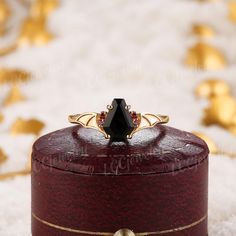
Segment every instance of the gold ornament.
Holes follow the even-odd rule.
[[[229,18],[232,22],[236,23],[236,1],[230,1],[229,4]]]
[[[23,176],[28,175],[32,172],[31,171],[30,169],[22,169],[24,170],[15,171],[2,174],[0,174],[0,179],[1,181],[4,180],[11,178],[14,178],[18,176]]]
[[[0,57],[5,56],[13,52],[18,48],[19,44],[17,42],[9,46],[2,48],[0,48]]]
[[[209,99],[210,105],[209,107],[205,109],[205,116],[203,120],[204,125],[209,125],[216,124],[221,126],[224,128],[231,128],[236,125],[235,120],[234,120],[236,116],[236,102],[234,98],[230,95],[223,95],[225,96],[220,96],[214,97]]]
[[[196,95],[199,97],[207,98],[211,98],[217,96],[221,96],[230,94],[231,92],[229,85],[223,80],[219,79],[208,79],[208,80],[201,82],[197,87],[195,91]]]
[[[57,6],[58,2],[57,0],[37,0],[37,2],[32,5],[31,9],[31,13],[28,18],[24,21],[20,29],[20,32],[18,37],[15,42],[11,45],[0,49],[0,56],[4,56],[15,51],[20,47],[26,44],[33,45],[41,46],[46,44],[54,38],[54,35],[50,33],[47,29],[47,15]]]
[[[189,49],[185,59],[185,64],[191,67],[198,69],[213,70],[220,69],[224,68],[226,64],[226,60],[223,54],[216,48],[205,43],[201,42],[200,42],[195,45]]]
[[[215,81],[210,80],[209,81],[205,81],[201,83],[200,84],[196,89],[198,95],[202,96],[207,97],[209,101],[209,105],[205,110],[204,112],[203,123],[208,126],[209,125],[218,125],[230,131],[234,134],[235,134],[236,124],[236,100],[230,93],[230,88],[221,80],[213,80]],[[222,87],[219,86],[221,85]]]
[[[8,106],[13,104],[19,102],[26,100],[25,96],[22,93],[17,85],[14,85],[11,89],[7,96],[4,100],[3,103],[4,106]]]
[[[26,120],[19,118],[13,123],[13,124],[11,128],[11,133],[15,135],[24,134],[30,134],[39,135],[41,131],[44,127],[44,123],[36,119],[32,119]]]
[[[231,126],[230,128],[229,126],[229,131],[235,135],[236,137],[236,126]],[[236,118],[236,117],[235,116],[235,118]],[[236,123],[236,122],[235,121],[235,123]]]
[[[7,4],[4,0],[0,0],[0,36],[1,36],[5,35],[6,31],[6,25],[5,25],[11,14],[10,8],[9,8]]]
[[[10,9],[7,4],[6,1],[2,0],[0,0],[0,25],[2,25],[6,23],[11,13]]]
[[[27,72],[22,70],[14,69],[9,69],[4,68],[0,69],[0,85],[3,84],[15,84],[21,82],[26,82],[30,80],[31,79],[31,75]]]
[[[3,113],[2,115],[0,112],[0,123],[2,123],[4,119]]]
[[[6,154],[5,154],[1,148],[0,149],[0,164],[5,163],[3,162],[7,161],[8,158]]]
[[[31,8],[31,16],[36,17],[47,17],[53,10],[57,8],[59,4],[58,0],[36,0],[33,4]]]
[[[204,134],[199,132],[193,132],[193,134],[194,134],[205,141],[208,146],[209,150],[211,154],[219,155],[223,155],[227,156],[231,158],[235,158],[236,157],[236,153],[230,152],[226,152],[222,150],[220,150],[213,140]]]
[[[28,73],[22,70],[19,70],[15,69],[15,70],[3,68],[4,69],[0,69],[0,84],[11,84],[12,86],[12,87],[6,98],[4,99],[3,104],[5,106],[13,104],[17,102],[25,100],[25,97],[21,92],[17,84],[21,82],[26,82],[30,80],[31,79],[31,75]]]
[[[22,176],[29,175],[31,172],[31,153],[29,159],[25,168],[21,170],[18,170],[14,171],[1,174],[0,175],[0,181],[3,180],[9,179],[10,178],[14,178],[18,176]]]
[[[192,30],[193,34],[199,37],[206,38],[212,38],[215,34],[215,32],[210,26],[202,24],[194,24],[192,28]]]
[[[5,35],[7,30],[6,29],[3,25],[0,25],[0,37]]]
[[[26,19],[22,26],[22,27],[18,41],[19,45],[29,44],[34,45],[42,45],[46,44],[55,37],[50,33],[47,31],[46,26],[46,22],[45,18],[35,18],[29,17],[31,18]]]

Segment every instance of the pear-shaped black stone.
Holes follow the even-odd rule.
[[[111,141],[124,141],[127,139],[127,135],[131,134],[135,127],[134,126],[131,115],[127,107],[126,103],[124,99],[114,99],[112,103],[112,106],[107,115],[105,121],[103,125],[103,127],[105,131],[110,137]]]

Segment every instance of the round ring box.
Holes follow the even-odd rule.
[[[204,141],[190,133],[178,130],[167,126],[159,125],[137,132],[132,139],[125,142],[110,142],[98,131],[77,125],[54,132],[39,138],[33,146],[32,161],[32,236],[41,236],[112,235],[116,232],[132,232],[136,235],[190,236],[207,236],[208,182],[208,148]],[[133,231],[117,231],[125,228]]]

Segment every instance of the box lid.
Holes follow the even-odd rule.
[[[184,168],[191,167],[200,163],[208,156],[209,152],[207,145],[203,140],[192,134],[167,126],[161,125],[157,125],[151,128],[145,129],[135,134],[132,139],[126,142],[111,142],[105,138],[101,133],[96,130],[82,127],[81,125],[77,125],[71,127],[59,130],[41,137],[34,143],[32,159],[40,162],[45,165],[79,174],[92,175],[139,175],[165,173],[180,170]]]

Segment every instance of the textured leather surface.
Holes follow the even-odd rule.
[[[47,221],[61,226],[83,230],[105,232],[103,231],[114,232],[121,228],[129,228],[137,232],[141,232],[163,230],[187,225],[198,220],[207,213],[207,159],[203,163],[191,168],[187,168],[176,173],[157,174],[153,175],[113,176],[90,176],[75,174],[67,171],[63,171],[44,166],[35,160],[32,176],[32,211],[39,217]],[[38,222],[33,221],[33,236],[43,236],[72,235],[44,226]],[[203,236],[207,235],[206,221],[191,229],[175,234],[180,235]]]
[[[113,175],[132,174],[148,174],[169,172],[194,165],[205,159],[208,155],[208,149],[204,141],[192,134],[166,126],[160,125],[156,125],[155,127],[143,130],[135,134],[133,138],[126,143],[119,142],[111,143],[102,136],[97,130],[89,129],[79,126],[74,126],[51,133],[38,139],[34,145],[33,150],[33,158],[38,160],[46,165],[55,167],[59,169],[71,171],[76,173],[91,174],[109,174]]]
[[[116,144],[110,145],[95,131],[75,126],[45,136],[38,140],[34,146],[32,162],[32,212],[41,219],[59,226],[82,230],[98,232],[114,232],[121,228],[128,228],[137,232],[149,232],[167,230],[185,226],[197,221],[207,213],[208,179],[208,149],[203,141],[188,133],[164,126],[159,126],[139,134],[128,144]],[[131,162],[114,171],[108,170],[102,164],[105,159],[110,159],[116,162],[123,158],[126,164],[132,154],[147,154],[153,149],[157,150],[162,149],[154,158],[146,159],[139,162]],[[73,236],[82,234],[68,232],[49,227],[32,217],[32,236]],[[197,225],[182,231],[163,234],[165,236],[207,236],[207,219]],[[86,152],[88,156],[83,160],[80,153],[80,149],[85,146],[88,148]],[[86,166],[92,166],[92,171],[87,170]],[[62,159],[70,152],[70,158]],[[119,154],[126,154],[121,157],[115,155]],[[105,153],[104,157],[96,155]],[[147,140],[143,135],[147,134]]]

